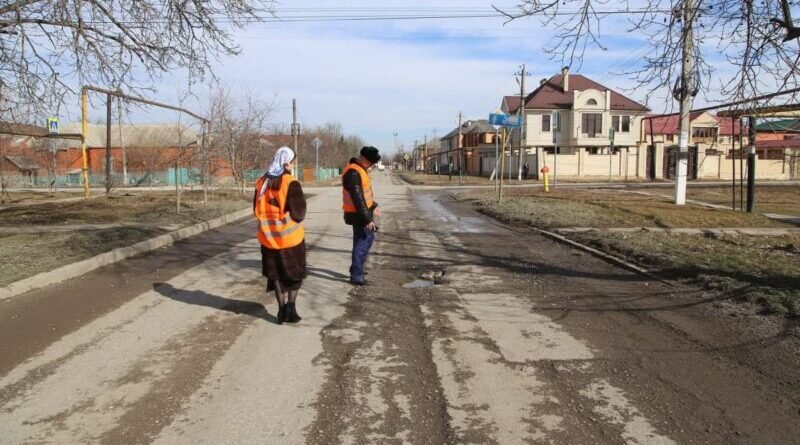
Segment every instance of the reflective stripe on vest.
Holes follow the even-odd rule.
[[[365,200],[368,209],[372,208],[374,204],[374,200],[371,185],[371,180],[369,174],[359,165],[355,163],[350,163],[345,169],[342,176],[346,175],[350,170],[354,170],[358,172],[360,177]],[[343,209],[345,212],[352,213],[357,212],[357,210],[351,196],[350,192],[343,188]]]
[[[268,188],[261,194],[261,190],[267,178],[263,177],[256,182],[256,193],[259,193],[256,201],[255,214],[259,222],[258,239],[264,247],[275,250],[287,249],[299,245],[304,239],[304,225],[292,220],[285,208],[289,186],[296,179],[289,175],[284,175],[279,190]]]

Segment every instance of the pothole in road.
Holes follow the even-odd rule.
[[[441,270],[433,271],[429,271],[424,273],[420,275],[420,278],[408,283],[404,284],[402,288],[422,288],[431,287],[437,285],[446,284],[447,281],[444,277],[447,272],[443,269]]]

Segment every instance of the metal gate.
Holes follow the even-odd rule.
[[[679,151],[679,147],[669,147],[665,149],[663,171],[664,169],[664,178],[669,179],[676,179],[676,168]],[[688,164],[687,179],[692,180],[697,179],[698,163],[698,151],[696,146],[692,147],[689,147],[688,156]]]
[[[649,180],[654,180],[656,175],[656,151],[654,146],[651,145],[647,147],[646,164],[646,178]]]

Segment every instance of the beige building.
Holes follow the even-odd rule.
[[[537,174],[544,165],[548,166],[551,174],[560,177],[630,180],[674,179],[677,154],[679,119],[678,114],[651,116],[646,107],[579,74],[571,74],[565,67],[560,74],[541,81],[539,86],[524,99],[525,126],[523,131],[515,130],[511,135],[510,151],[506,153],[506,169],[516,173],[520,163],[529,164],[531,175]],[[746,156],[748,141],[745,131],[742,137],[739,123],[727,118],[719,118],[707,112],[695,112],[690,115],[689,179],[728,179],[741,174],[740,149],[744,143]],[[799,177],[800,163],[797,150],[784,143],[779,147],[773,142],[761,142],[762,147],[757,143],[756,179],[789,179]],[[501,106],[504,113],[513,114],[520,113],[521,101],[519,96],[505,96]],[[479,154],[482,163],[494,166],[495,158],[492,150],[482,150]],[[524,133],[524,144],[520,144],[520,133]]]
[[[707,112],[691,112],[690,116],[689,161],[688,171],[689,179],[730,179],[734,176],[739,177],[746,166],[746,162],[741,162],[742,157],[746,158],[749,148],[748,128],[742,126],[738,120],[715,116]],[[674,179],[674,166],[678,151],[679,117],[678,113],[658,116],[650,116],[644,121],[643,128],[642,147],[652,153],[651,177],[669,179]],[[772,141],[763,141],[756,137],[756,178],[781,180],[798,177],[796,156],[793,149],[782,145],[773,147]]]
[[[559,176],[603,177],[614,176],[633,176],[637,174],[642,121],[648,111],[646,107],[580,74],[571,74],[565,67],[561,73],[548,79],[542,79],[539,86],[525,98],[524,109],[525,122],[524,135],[524,144],[521,162],[529,164],[532,174],[546,165]],[[511,169],[516,169],[520,160],[519,151],[519,131],[515,131],[512,136],[511,144],[514,154],[507,161]],[[508,96],[503,99],[502,110],[510,114],[518,114],[521,102],[520,97]],[[554,156],[557,151],[558,159]]]

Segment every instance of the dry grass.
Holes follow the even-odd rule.
[[[47,201],[51,200],[69,198],[78,198],[82,196],[82,192],[52,192],[24,191],[22,192],[10,192],[7,194],[0,195],[0,206],[4,206],[18,204],[23,204]]]
[[[181,198],[182,208],[181,214],[176,214],[176,199],[174,193],[166,192],[142,192],[113,194],[109,197],[103,197],[87,200],[28,207],[11,208],[0,210],[0,226],[71,224],[138,222],[144,222],[156,225],[180,224],[187,225],[217,217],[246,207],[253,197],[249,194],[243,194],[232,191],[216,191],[211,194],[208,205],[202,205],[202,191],[182,192]]]
[[[249,207],[252,199],[250,194],[243,194],[233,191],[214,191],[205,207],[202,203],[202,192],[182,192],[182,214],[176,214],[174,193],[164,192],[149,192],[125,193],[88,200],[0,210],[0,226],[118,223],[150,223],[154,227],[123,227],[107,229],[90,229],[65,232],[49,232],[29,234],[0,235],[0,286],[120,247],[134,244],[166,232],[158,226],[173,225],[188,226]]]
[[[760,213],[774,213],[800,216],[800,185],[773,184],[769,185],[756,185],[756,211]],[[708,187],[693,183],[687,190],[687,198],[691,200],[729,207],[732,205],[732,191],[730,186],[722,187]],[[639,191],[672,198],[674,192],[672,188],[642,188],[640,189],[628,189],[632,191]],[[736,191],[737,209],[742,204],[746,205],[746,185],[743,193],[740,197],[740,189],[737,183]]]
[[[666,237],[659,234],[641,232],[626,234],[614,234],[598,232],[569,235],[574,239],[613,254],[628,258],[669,279],[694,281],[720,291],[727,292],[736,298],[758,303],[768,312],[785,313],[791,316],[800,316],[800,235],[772,236],[724,236],[716,237],[683,235]]]
[[[800,216],[800,186],[796,185],[794,186],[756,186],[756,211],[764,213],[774,213]],[[713,188],[690,188],[688,191],[688,198],[695,200],[715,204],[731,206],[732,202],[732,192],[730,187]],[[739,191],[737,187],[737,207],[740,200]],[[743,200],[746,206],[746,189]]]
[[[485,177],[467,176],[463,177],[459,183],[459,177],[455,174],[451,177],[445,174],[439,175],[408,172],[399,172],[398,175],[407,182],[413,185],[440,186],[474,185],[491,186],[494,182]],[[522,183],[536,183],[537,181],[530,179]],[[514,180],[513,184],[519,184],[519,181]]]
[[[541,190],[508,189],[504,193],[503,204],[497,204],[493,191],[471,192],[460,195],[466,198],[476,199],[479,207],[485,212],[491,215],[544,228],[585,227],[607,228],[615,227],[708,228],[744,227],[788,227],[784,224],[760,215],[713,209],[695,205],[677,206],[659,198],[609,190],[593,190],[560,188],[548,193]]]
[[[0,268],[3,272],[0,276],[0,286],[43,272],[51,270],[120,247],[127,246],[164,233],[164,231],[156,228],[151,229],[141,228],[117,228],[101,230],[84,230],[66,233],[48,233],[36,234],[0,235]]]
[[[571,233],[566,236],[642,265],[668,278],[700,283],[712,289],[761,304],[766,311],[784,313],[794,316],[800,315],[800,235],[772,236],[739,236],[666,235],[649,232],[618,233],[597,231],[585,233]],[[678,207],[658,198],[610,191],[560,190],[546,194],[540,191],[509,190],[508,197],[502,204],[496,203],[492,192],[471,192],[458,195],[463,199],[473,199],[482,212],[512,224],[550,229],[564,227],[654,227],[677,228],[693,227],[706,228],[741,227],[793,227],[761,216],[726,210],[717,210],[691,205]]]

